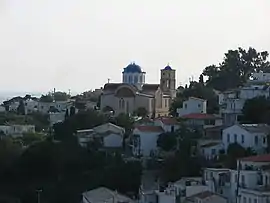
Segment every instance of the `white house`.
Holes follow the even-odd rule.
[[[28,113],[36,112],[38,109],[38,101],[30,99],[29,99],[25,101],[24,102],[25,110],[25,114],[30,114]]]
[[[54,102],[38,102],[37,110],[42,113],[45,114],[47,114],[48,113],[50,109],[54,108],[55,109],[59,112],[64,112],[67,110],[65,109],[70,109],[70,108],[73,104],[73,102],[71,101],[56,101]]]
[[[9,111],[17,111],[19,104],[19,103],[17,100],[16,102],[12,102],[9,106]]]
[[[77,138],[79,145],[83,147],[87,147],[88,143],[93,140],[93,133],[94,133],[93,129],[85,129],[81,130],[77,130],[76,133]]]
[[[165,131],[159,126],[136,126],[133,131],[132,139],[132,143],[131,145],[133,153],[136,156],[150,157],[151,156],[157,154],[158,150],[157,145],[158,136]]]
[[[0,112],[5,112],[6,110],[6,108],[2,105],[0,105]]]
[[[251,203],[257,202],[258,203],[267,203],[270,199],[270,192],[269,188],[270,184],[270,154],[265,154],[261,155],[253,156],[243,158],[238,160],[237,169],[235,170],[230,169],[226,169],[208,168],[204,170],[204,175],[205,181],[208,186],[210,191],[218,193],[228,198],[230,202]]]
[[[111,123],[107,123],[96,127],[92,129],[89,129],[77,130],[76,136],[77,136],[79,144],[84,147],[86,147],[89,142],[95,139],[96,139],[100,140],[101,144],[102,144],[103,148],[122,148],[125,131],[125,129],[119,126],[115,125]]]
[[[219,155],[221,150],[223,149],[223,145],[221,141],[211,141],[211,140],[207,143],[201,144],[199,147],[200,155],[202,155],[205,159],[209,160],[218,158]]]
[[[269,134],[270,130],[270,126],[269,126],[265,124],[236,124],[232,126],[224,129],[222,133],[222,140],[224,147],[225,151],[226,151],[229,145],[233,143],[237,143],[243,147],[246,148],[251,148],[257,152],[258,153],[264,153],[267,146],[267,135]]]
[[[19,137],[21,136],[25,133],[35,133],[35,126],[33,125],[0,125],[0,131],[2,131],[6,136]]]
[[[252,77],[252,81],[265,82],[270,82],[270,73],[259,72],[255,73],[252,73],[251,79]]]
[[[180,127],[178,122],[175,118],[167,117],[159,117],[161,118],[156,118],[154,122],[155,126],[159,126],[163,128],[162,129],[166,132],[174,132],[180,128],[178,127]]]
[[[225,91],[219,94],[220,113],[224,119],[224,124],[228,126],[238,123],[239,119],[240,118],[238,117],[242,115],[242,109],[247,99],[251,99],[255,97],[262,96],[269,97],[269,87],[266,82],[269,82],[269,73],[253,73],[255,80],[249,80],[243,87],[236,89]]]
[[[89,191],[85,192],[82,194],[82,198],[81,202],[84,203],[124,203],[135,203],[135,201],[126,196],[125,196],[121,194],[116,191],[113,191],[109,189],[104,187],[102,187]]]
[[[119,126],[115,125],[111,123],[107,123],[93,128],[95,134],[94,136],[102,139],[103,147],[108,148],[121,148],[123,145],[124,135],[125,133],[125,129]]]
[[[188,100],[183,102],[183,107],[177,109],[178,116],[181,117],[188,114],[197,113],[206,113],[207,107],[207,102],[206,100],[194,97],[189,97],[189,99]]]
[[[221,126],[222,124],[222,119],[220,116],[212,114],[200,113],[190,113],[192,114],[187,114],[180,117],[183,119],[184,119],[186,124],[192,127],[205,128],[206,126],[208,127]]]

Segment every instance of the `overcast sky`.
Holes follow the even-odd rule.
[[[229,49],[234,49],[240,46],[245,48],[252,46],[259,51],[265,50],[270,51],[270,0],[116,0],[0,0],[0,91],[45,91],[50,90],[54,87],[59,90],[77,92],[100,87],[110,78],[112,82],[121,82],[122,69],[134,60],[139,65],[147,72],[146,79],[148,83],[159,83],[160,69],[169,63],[177,72],[177,84],[185,84],[192,75],[196,80],[205,66],[221,61],[225,52]]]

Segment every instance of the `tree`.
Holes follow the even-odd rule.
[[[157,146],[161,148],[161,149],[165,151],[169,151],[175,148],[177,144],[176,134],[174,133],[163,133],[159,135],[157,142]]]
[[[47,103],[52,102],[53,102],[53,98],[52,95],[48,94],[49,95],[42,95],[40,99],[40,102],[49,102]]]
[[[70,109],[70,116],[74,116],[76,112],[76,110],[74,106],[71,106]]]
[[[134,119],[127,114],[122,113],[118,115],[115,119],[115,124],[121,127],[125,128],[126,132],[126,133],[130,133],[132,131],[134,122]]]
[[[25,105],[23,100],[22,99],[19,103],[19,105],[17,109],[17,113],[21,115],[25,115]]]
[[[251,123],[255,124],[264,123],[270,123],[270,101],[268,98],[262,97],[257,97],[250,99],[246,100],[242,110],[243,115],[241,120],[245,123]]]
[[[67,108],[65,114],[65,118],[66,120],[69,116],[69,110]]]
[[[37,133],[25,133],[24,135],[23,133],[22,141],[25,146],[31,145],[31,144],[42,141],[43,140],[45,136],[43,134]]]
[[[225,160],[225,167],[231,168],[232,169],[236,169],[237,165],[237,161],[240,157],[241,158],[254,155],[256,154],[253,150],[249,148],[247,149],[243,148],[242,146],[237,143],[233,143],[228,146],[227,153]]]
[[[68,94],[64,92],[58,92],[60,91],[53,93],[53,97],[55,101],[66,101],[70,98],[70,94],[69,96]]]
[[[204,79],[202,73],[199,78],[199,83],[204,84]]]
[[[136,113],[134,114],[140,117],[146,117],[148,114],[147,110],[143,107],[139,107],[134,113]]]
[[[229,50],[225,55],[224,59],[218,66],[214,65],[207,66],[203,71],[203,75],[208,77],[208,80],[206,82],[207,86],[214,89],[223,91],[228,89],[235,88],[241,85],[247,81],[251,75],[252,72],[258,72],[262,70],[266,70],[269,71],[270,64],[267,60],[268,56],[268,51],[258,52],[255,49],[250,47],[248,50],[242,49],[244,48],[239,48],[235,50]]]
[[[176,148],[177,150],[173,156],[169,157],[166,158],[163,166],[161,172],[162,179],[166,182],[173,181],[175,181],[185,176],[194,176],[199,175],[201,167],[200,163],[197,158],[196,159],[194,155],[195,153],[197,144],[196,140],[198,139],[199,135],[198,133],[194,131],[194,132],[187,128],[186,126],[182,125],[179,130],[175,132],[176,140]]]

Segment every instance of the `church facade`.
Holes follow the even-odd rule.
[[[163,69],[161,69],[160,84],[149,84],[145,83],[145,77],[146,73],[142,71],[141,67],[134,63],[131,63],[123,70],[122,75],[122,83],[108,83],[104,85],[103,91],[101,95],[101,102],[100,106],[102,110],[109,109],[113,111],[115,115],[119,115],[121,113],[129,114],[133,114],[136,110],[140,108],[144,108],[147,110],[149,117],[169,116],[169,111],[170,105],[173,99],[176,95],[176,71],[168,65]]]

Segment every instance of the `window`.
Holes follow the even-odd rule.
[[[241,183],[244,184],[245,184],[245,176],[243,174],[241,177]]]
[[[241,138],[241,143],[244,143],[244,135],[242,133]]]
[[[255,145],[258,145],[258,136],[256,135],[254,139]]]
[[[140,83],[143,83],[143,78],[141,74],[140,79]]]
[[[247,203],[247,201],[246,197],[243,197],[243,203]]]
[[[174,126],[171,126],[171,132],[174,132],[175,128],[174,130]]]
[[[230,143],[230,134],[227,134],[227,142]]]
[[[254,199],[254,203],[257,203],[257,199]]]
[[[215,155],[216,153],[216,149],[212,149],[211,152],[212,155]]]
[[[134,76],[134,83],[138,83],[138,76]]]
[[[202,107],[201,106],[201,104],[198,104],[198,108]]]
[[[185,109],[187,109],[187,104],[183,105],[185,106]]]
[[[248,203],[251,203],[251,199],[250,197]]]
[[[266,138],[264,136],[263,138],[263,144],[267,143],[266,142]]]
[[[236,144],[237,140],[237,134],[234,134],[234,141]]]

